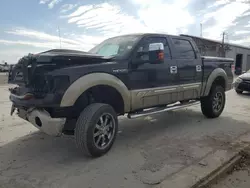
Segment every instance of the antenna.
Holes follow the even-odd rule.
[[[58,33],[60,45],[60,50],[61,48],[61,38],[60,29],[58,25]]]

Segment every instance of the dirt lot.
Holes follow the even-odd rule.
[[[249,157],[247,158],[242,160],[240,164],[238,164],[233,168],[232,172],[228,172],[230,173],[224,176],[226,177],[220,179],[219,181],[210,187],[208,188],[249,188],[250,186],[250,159]]]
[[[4,73],[0,72],[0,85],[8,83],[7,82],[7,73]]]
[[[58,138],[48,136],[40,132],[30,124],[14,116],[9,116],[10,108],[10,103],[8,99],[8,86],[3,84],[0,89],[1,96],[0,103],[0,187],[17,188],[44,187],[58,187],[62,188],[67,187],[116,187],[134,187],[138,188],[143,187],[152,187],[160,183],[163,179],[176,173],[185,167],[202,158],[217,149],[227,149],[230,142],[246,132],[250,132],[250,94],[238,95],[233,91],[227,92],[227,103],[226,108],[222,116],[217,119],[207,119],[203,117],[199,106],[190,107],[190,108],[134,120],[128,120],[125,118],[120,118],[120,123],[119,134],[112,150],[106,155],[97,159],[92,159],[86,158],[79,153],[75,147],[74,140],[71,136],[65,136]]]

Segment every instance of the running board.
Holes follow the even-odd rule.
[[[198,101],[193,101],[183,104],[177,103],[179,104],[174,103],[176,104],[169,105],[165,107],[152,108],[148,110],[142,111],[140,112],[130,113],[126,116],[130,119],[132,119],[141,117],[155,114],[164,112],[174,110],[183,108],[199,104],[201,103]]]

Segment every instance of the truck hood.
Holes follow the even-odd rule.
[[[250,73],[248,72],[246,73],[245,73],[239,76],[239,78],[243,79],[244,80],[250,80]]]
[[[51,50],[39,53],[34,55],[34,56],[36,59],[37,64],[41,64],[56,63],[56,64],[65,63],[68,65],[72,64],[73,65],[78,64],[82,64],[97,63],[110,61],[112,58],[101,56],[99,55],[86,52],[74,50],[60,49],[55,49]]]
[[[9,76],[8,81],[10,83],[17,84],[21,84],[25,83],[26,85],[30,83],[34,77],[34,75],[38,72],[43,74],[47,72],[66,67],[82,65],[95,64],[102,64],[113,61],[113,58],[109,58],[102,56],[81,51],[61,49],[55,49],[35,54],[30,54],[21,58],[18,63],[13,66],[9,72]]]

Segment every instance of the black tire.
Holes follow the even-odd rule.
[[[220,116],[224,109],[225,105],[226,98],[225,93],[225,91],[223,87],[218,85],[213,85],[215,86],[212,86],[211,90],[208,96],[205,97],[201,99],[201,109],[203,114],[208,118],[216,118]],[[217,102],[216,102],[218,97],[216,96],[221,96],[218,98],[221,98],[221,102]],[[218,106],[216,107],[215,102],[216,104],[218,103]]]
[[[242,90],[236,89],[235,90],[237,94],[242,94],[244,92]]]
[[[78,118],[77,123],[76,121],[75,135],[75,139],[77,148],[81,151],[87,156],[95,157],[99,157],[103,155],[108,152],[111,148],[116,138],[118,128],[118,124],[117,115],[115,111],[111,106],[107,104],[97,103],[93,103],[86,107],[82,112]],[[106,132],[104,134],[103,125],[107,121],[103,122],[103,118],[104,114],[107,119],[110,119],[110,123],[108,124],[112,124],[112,129],[110,125],[105,126],[110,128],[106,128]],[[103,146],[99,146],[98,143],[101,141],[102,143],[104,138],[107,142],[107,145]],[[109,130],[113,133],[112,134],[111,137],[108,132]],[[94,133],[95,134],[100,135],[95,137],[94,137]],[[95,132],[95,130],[99,130],[96,133]],[[96,137],[98,137],[97,139],[96,141]],[[98,139],[100,139],[101,136],[101,140]],[[101,126],[100,124],[101,121]],[[101,133],[99,134],[100,131]],[[108,133],[109,135],[106,134]]]

